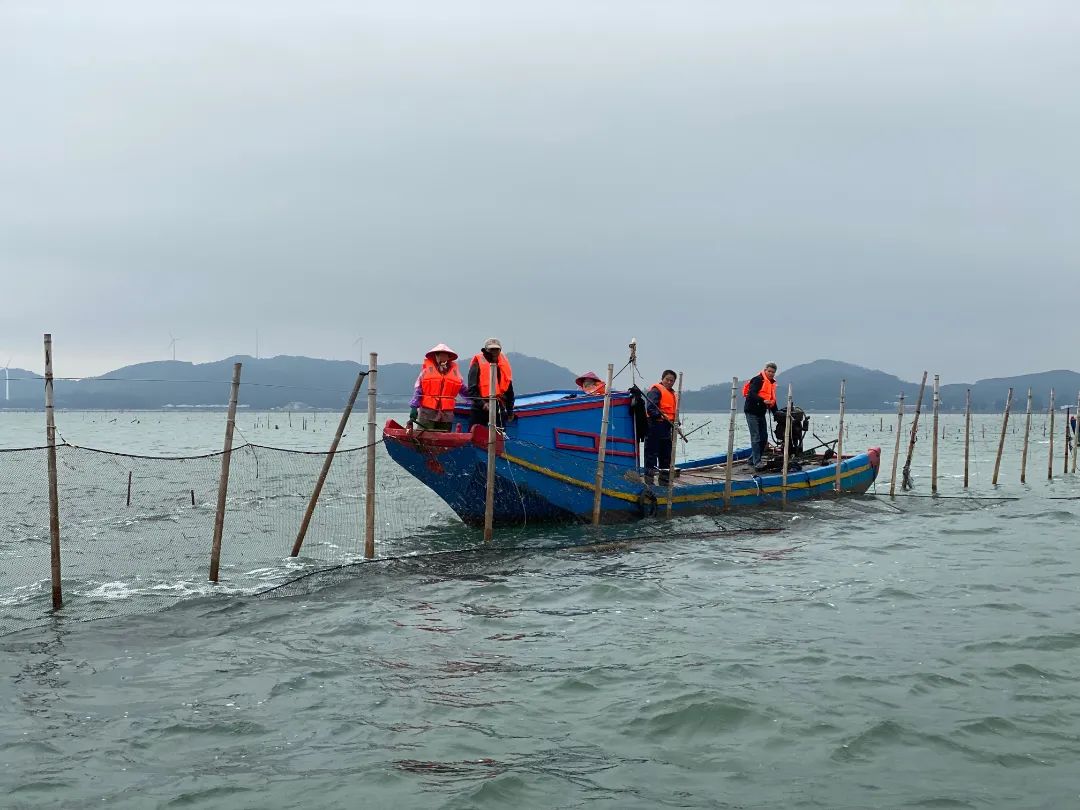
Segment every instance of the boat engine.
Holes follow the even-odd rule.
[[[793,405],[791,415],[791,435],[787,437],[790,455],[793,459],[803,453],[804,447],[804,439],[809,431],[810,420],[803,410],[797,406]],[[782,452],[785,437],[787,414],[786,406],[776,412],[774,432],[777,443]]]

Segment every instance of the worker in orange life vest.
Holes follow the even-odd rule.
[[[410,405],[410,424],[415,423],[422,429],[440,431],[451,431],[455,402],[463,384],[456,361],[459,356],[445,344],[440,343],[426,353],[422,369],[416,381],[414,392]]]
[[[677,395],[673,391],[676,380],[675,371],[668,369],[663,372],[660,382],[652,384],[646,395],[646,408],[649,420],[649,430],[645,438],[644,449],[644,461],[646,476],[649,483],[653,483],[655,474],[659,471],[661,484],[666,484],[671,463],[672,445],[672,427],[676,421],[678,410]]]
[[[769,432],[766,420],[766,412],[777,413],[775,377],[778,365],[770,362],[765,365],[762,372],[752,378],[743,385],[744,408],[751,439],[751,465],[756,468],[763,466],[762,458],[767,447]]]
[[[512,369],[508,360],[503,354],[500,340],[490,337],[483,345],[482,351],[473,357],[469,368],[466,394],[471,400],[470,427],[479,424],[488,424],[489,372],[489,363],[497,363],[496,397],[498,410],[496,416],[496,425],[501,426],[513,419],[514,401],[515,397],[512,379]]]

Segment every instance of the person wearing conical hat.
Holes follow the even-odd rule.
[[[414,423],[422,429],[447,432],[452,429],[455,402],[463,384],[456,360],[459,356],[445,344],[440,343],[426,353],[423,365],[415,385],[414,394],[410,403],[410,424]]]
[[[603,396],[606,391],[606,385],[595,372],[589,371],[576,378],[575,382],[585,394],[590,395]]]
[[[466,392],[472,403],[470,418],[470,427],[479,424],[488,425],[489,371],[489,363],[497,364],[496,394],[498,411],[496,415],[496,424],[500,427],[513,419],[513,413],[515,396],[512,379],[512,369],[508,360],[502,353],[501,342],[495,338],[490,338],[485,341],[480,352],[473,357],[468,372],[468,382]]]

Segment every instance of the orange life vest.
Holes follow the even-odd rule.
[[[655,383],[649,388],[659,390],[660,394],[660,399],[659,408],[664,417],[673,422],[676,418],[677,414],[677,395],[660,383]]]
[[[775,393],[775,382],[769,379],[763,370],[760,375],[762,379],[762,383],[759,395],[762,400],[769,406],[773,406],[776,404]],[[743,385],[742,394],[744,398],[748,396],[751,380],[749,380]]]
[[[420,378],[421,395],[420,407],[430,410],[444,412],[453,410],[456,397],[463,384],[456,361],[450,362],[448,371],[444,374],[440,372],[434,361],[429,358],[425,358]]]
[[[500,352],[498,357],[497,364],[498,369],[497,376],[496,396],[500,397],[506,393],[512,380],[512,370],[508,360]],[[481,352],[474,356],[473,361],[479,365],[479,388],[481,396],[486,399],[490,396],[488,361]]]

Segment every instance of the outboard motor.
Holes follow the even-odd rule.
[[[809,431],[810,420],[803,410],[793,404],[791,416],[791,436],[787,436],[790,456],[796,457],[804,452],[804,439]],[[787,411],[786,407],[776,412],[774,431],[777,442],[782,450],[785,438]]]

